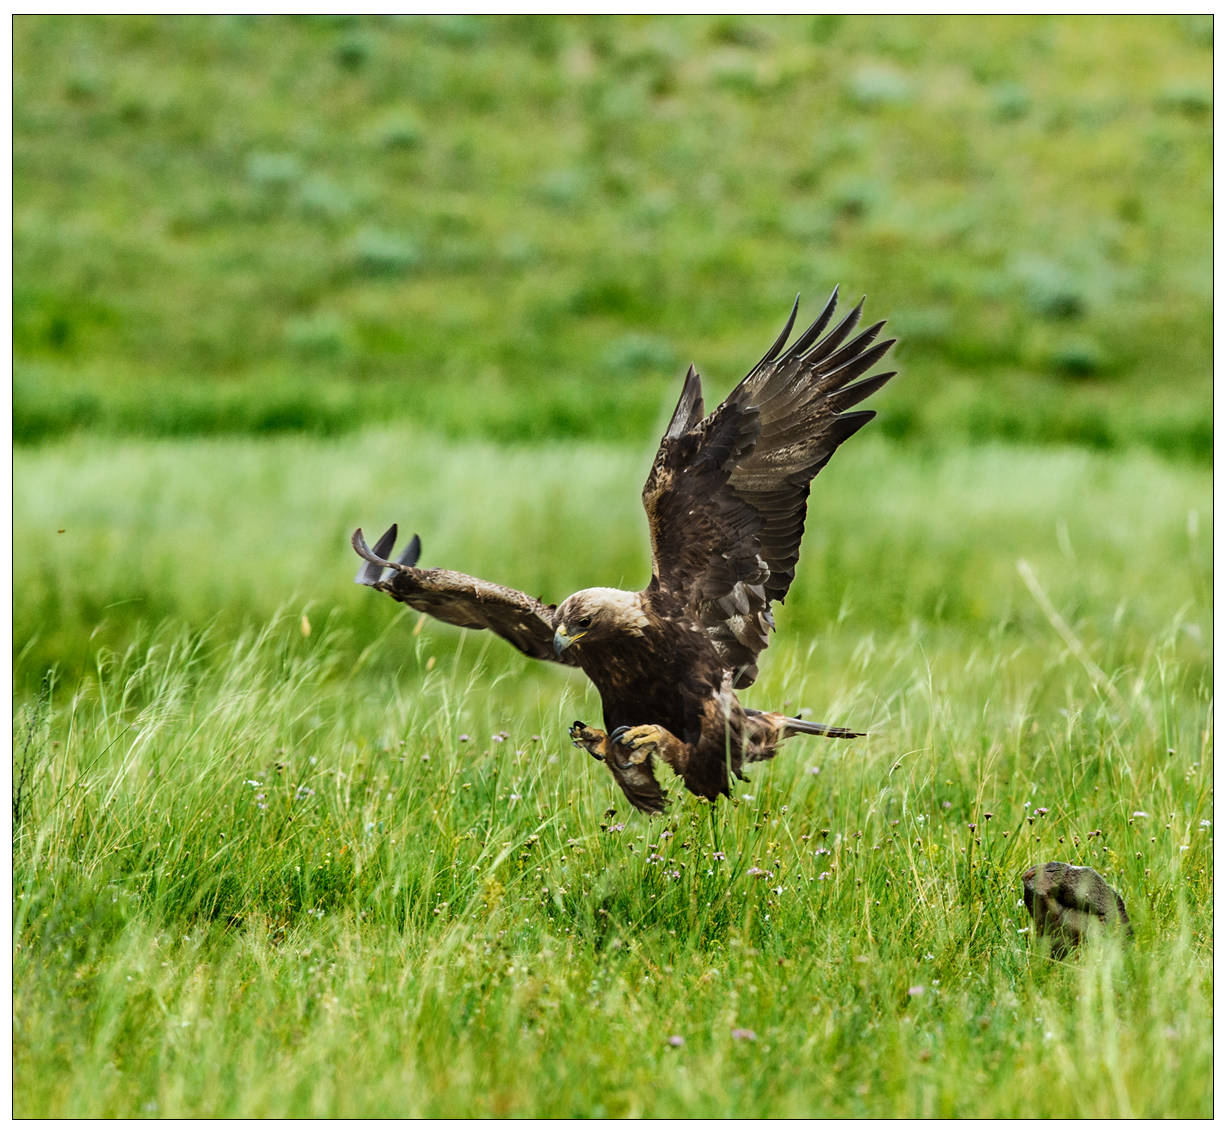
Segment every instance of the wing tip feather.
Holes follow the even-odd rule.
[[[360,527],[355,530],[350,541],[354,550],[365,562],[355,577],[355,583],[368,586],[376,586],[390,569],[393,573],[398,570],[413,567],[419,558],[421,547],[419,536],[415,533],[396,562],[390,562],[387,557],[392,553],[398,534],[398,525],[393,523],[380,537],[371,549]]]
[[[701,418],[703,411],[701,376],[692,363],[688,368],[680,396],[664,435],[665,439],[675,439],[694,427]]]
[[[420,556],[421,548],[421,543],[419,535],[415,533],[397,561],[398,565],[405,567],[415,567]]]

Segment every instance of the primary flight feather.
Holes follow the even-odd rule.
[[[606,765],[635,808],[660,812],[668,801],[655,778],[654,759],[659,756],[693,793],[712,799],[730,792],[730,775],[743,779],[743,764],[772,758],[782,739],[800,733],[850,738],[863,734],[742,706],[735,691],[751,685],[774,623],[770,604],[783,601],[794,578],[811,482],[841,444],[876,416],[873,410],[850,411],[894,375],[893,371],[861,377],[881,360],[895,340],[878,341],[883,321],[855,334],[864,302],[833,326],[837,289],[815,321],[788,346],[799,303],[770,349],[718,408],[705,417],[700,377],[691,366],[643,490],[652,546],[652,577],[638,593],[601,587],[576,592],[555,607],[511,588],[449,570],[419,568],[420,540],[414,536],[400,557],[390,560],[398,533],[395,524],[370,548],[359,528],[351,543],[365,562],[355,580],[448,623],[491,630],[531,657],[580,667],[600,692],[606,732],[575,721],[571,739]]]

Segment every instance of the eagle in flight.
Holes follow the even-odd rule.
[[[856,333],[864,301],[828,330],[837,308],[837,287],[817,319],[788,346],[800,300],[766,354],[716,410],[705,415],[699,374],[691,366],[642,492],[652,547],[652,579],[638,593],[600,586],[575,592],[556,607],[511,588],[449,570],[417,567],[421,542],[415,534],[399,558],[391,559],[397,536],[395,524],[370,548],[359,528],[351,542],[364,563],[355,580],[436,618],[460,627],[489,629],[530,657],[582,668],[601,695],[605,731],[576,722],[569,732],[574,743],[605,764],[631,803],[645,813],[661,812],[669,800],[655,779],[654,760],[660,758],[694,794],[711,799],[730,794],[731,776],[744,780],[743,765],[772,758],[781,740],[800,733],[851,739],[865,734],[742,706],[735,692],[756,680],[758,658],[775,626],[770,605],[784,600],[795,574],[811,482],[841,444],[876,415],[871,409],[847,412],[881,387],[895,371],[860,377],[878,364],[895,340],[877,341],[884,321]]]

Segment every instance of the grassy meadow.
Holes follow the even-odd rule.
[[[13,1106],[15,1118],[598,1117],[1208,1117],[1212,1114],[1213,876],[1209,250],[1212,22],[1196,18],[120,18],[44,16],[14,20]],[[816,480],[799,572],[748,703],[871,730],[855,743],[796,737],[729,802],[682,797],[658,820],[633,813],[604,769],[568,743],[566,726],[600,712],[580,676],[523,658],[497,639],[440,626],[352,584],[351,529],[420,531],[425,564],[451,566],[557,600],[581,586],[645,583],[648,545],[638,492],[687,363],[697,362],[714,405],[773,338],[795,292],[812,312],[836,282],[904,336],[878,417]],[[1021,901],[1021,870],[1053,858],[1094,866],[1124,895],[1137,936],[1052,961],[1036,943]]]

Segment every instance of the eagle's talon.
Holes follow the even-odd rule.
[[[574,721],[568,732],[575,747],[585,750],[597,760],[604,762],[608,742],[608,736],[599,729],[591,728],[581,721]]]
[[[639,725],[632,728],[624,728],[618,731],[621,735],[613,734],[618,743],[623,747],[636,752],[645,749],[657,749],[663,741],[664,731],[657,725]]]

